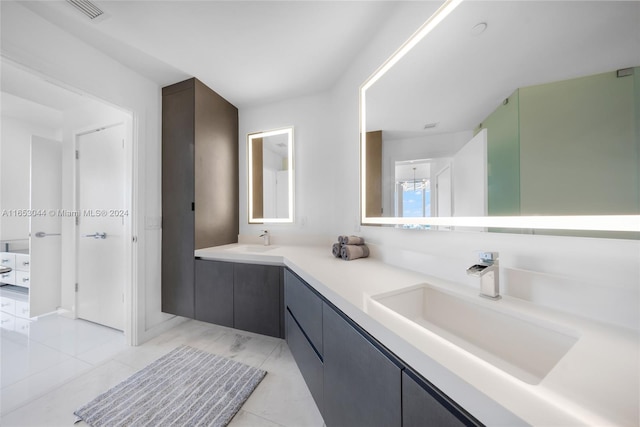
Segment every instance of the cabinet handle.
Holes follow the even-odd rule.
[[[5,307],[10,305],[10,303],[4,303],[0,305],[1,307]]]
[[[11,260],[7,259],[2,259],[1,262],[3,263],[7,263]]]
[[[23,283],[29,282],[29,278],[25,277],[23,277],[22,280]]]
[[[28,261],[23,261],[22,265],[25,266],[29,266],[30,264],[30,262]]]
[[[1,277],[4,278],[8,277],[11,275],[8,273],[4,273],[6,274],[2,274]]]

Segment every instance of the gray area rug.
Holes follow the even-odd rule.
[[[77,417],[92,426],[226,426],[264,377],[267,372],[226,358],[186,346],[181,346],[162,357],[74,412]]]

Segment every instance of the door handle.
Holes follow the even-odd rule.
[[[47,233],[40,231],[35,233],[35,237],[39,238],[43,238],[49,236],[58,236],[62,234],[58,233]]]
[[[83,236],[86,237],[92,237],[95,239],[106,239],[107,235],[107,233],[105,232],[99,233],[101,232],[96,232],[96,233],[88,235]]]

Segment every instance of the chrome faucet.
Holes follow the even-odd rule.
[[[263,242],[264,246],[269,246],[270,244],[270,236],[268,230],[262,230],[262,234],[258,237],[263,237]]]
[[[467,274],[476,277],[480,277],[480,296],[491,299],[496,300],[500,299],[499,290],[499,252],[481,252],[479,255],[480,259],[479,263],[472,266],[467,269]]]

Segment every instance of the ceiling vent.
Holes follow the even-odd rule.
[[[85,15],[92,19],[92,20],[104,14],[102,10],[88,0],[67,0],[67,2],[71,4]]]

